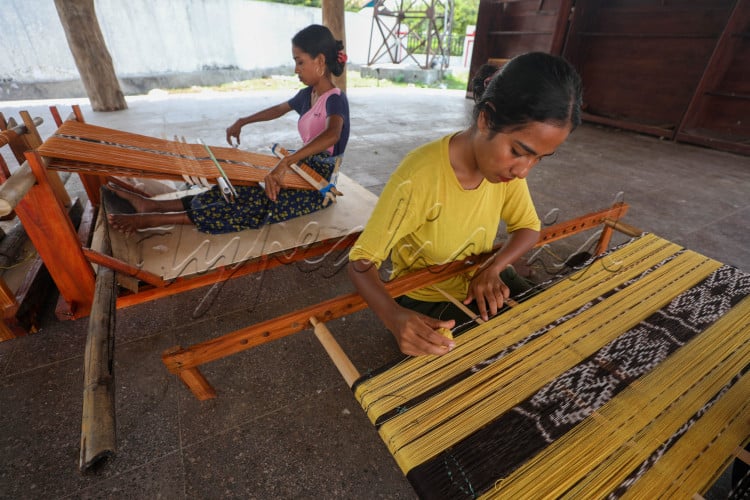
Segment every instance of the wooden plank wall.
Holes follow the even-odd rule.
[[[696,143],[744,154],[750,154],[750,0],[739,0],[736,5],[728,21],[677,134],[677,140]]]
[[[567,26],[567,19],[573,0],[480,0],[477,23],[476,35],[470,67],[470,76],[474,75],[480,66],[492,59],[508,59],[525,52],[538,51],[561,53]],[[470,84],[466,97],[473,97]]]
[[[489,58],[508,58],[533,49],[564,55],[582,74],[584,85],[584,120],[750,155],[750,66],[750,0],[559,0],[515,1],[481,0],[476,39],[470,71],[470,76]]]
[[[735,0],[586,0],[577,0],[563,55],[578,68],[585,84],[585,119],[670,138],[674,137],[726,23]]]

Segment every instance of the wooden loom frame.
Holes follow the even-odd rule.
[[[339,237],[319,241],[289,250],[263,256],[244,262],[220,266],[200,275],[167,280],[109,255],[105,255],[89,248],[100,201],[99,189],[105,183],[106,171],[100,174],[78,173],[89,199],[83,211],[82,221],[77,232],[63,207],[63,197],[67,195],[63,186],[54,184],[55,171],[48,169],[49,161],[35,150],[44,143],[39,139],[32,142],[25,154],[25,163],[32,172],[36,182],[24,197],[17,212],[26,231],[51,275],[60,293],[55,315],[60,319],[75,319],[88,316],[95,297],[95,275],[93,265],[105,266],[117,272],[138,279],[141,283],[137,292],[117,295],[116,309],[123,308],[154,300],[308,258],[316,257],[350,246],[356,239],[359,233],[352,233]],[[85,123],[79,106],[73,105],[70,119]],[[53,105],[50,110],[58,128],[64,123],[57,109]],[[39,134],[32,120],[27,126],[26,135],[38,138]]]
[[[42,299],[43,291],[50,283],[50,277],[38,253],[33,255],[22,282],[15,292],[10,289],[4,279],[0,279],[0,341],[8,340],[36,332],[37,328],[36,315]],[[22,123],[18,125],[12,117],[6,121],[5,116],[0,112],[0,147],[7,145],[20,166],[24,163],[24,152],[39,146],[43,142],[35,127],[43,122],[41,118],[32,118],[28,112],[22,110],[19,114]],[[71,200],[56,172],[50,172],[47,180],[65,209],[70,216],[80,205],[77,200]],[[2,219],[7,220],[17,217],[21,220],[27,219],[31,208],[27,201],[20,200],[13,211]],[[11,179],[11,172],[2,156],[0,156],[0,185]],[[25,235],[17,241],[27,241]]]
[[[169,371],[178,376],[198,400],[215,399],[216,391],[200,371],[199,366],[298,332],[313,326],[316,333],[324,328],[324,322],[345,316],[366,308],[367,304],[358,293],[350,293],[229,333],[219,337],[184,348],[178,345],[162,353],[162,360]],[[639,230],[619,221],[628,211],[629,206],[621,202],[607,208],[543,229],[535,248],[602,225],[602,231],[594,251],[595,255],[603,253],[608,247],[615,230],[634,236],[641,234]],[[429,267],[385,283],[386,288],[393,298],[451,277],[472,270],[498,250],[498,245],[491,252],[445,265]],[[351,374],[351,367],[339,368],[349,382],[346,372]]]

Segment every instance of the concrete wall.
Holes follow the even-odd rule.
[[[97,17],[125,94],[143,93],[153,88],[212,84],[281,72],[292,73],[291,37],[306,25],[322,22],[321,9],[247,0],[95,0]],[[0,46],[3,56],[0,60],[0,100],[53,97],[85,97],[78,73],[52,0],[4,0],[0,13]],[[373,10],[365,9],[357,13],[346,12],[346,50],[352,65],[366,64]]]

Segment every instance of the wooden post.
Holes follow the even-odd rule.
[[[114,270],[100,265],[97,273],[95,294],[91,310],[84,359],[84,381],[81,444],[79,466],[80,472],[87,472],[114,454],[116,449],[116,430],[114,384],[114,339],[116,319],[116,283]],[[105,234],[102,243],[102,253],[107,254],[112,253],[108,234]]]
[[[0,342],[18,337],[6,322],[6,319],[13,318],[18,308],[18,303],[12,291],[7,286],[4,281],[5,280],[0,279]]]
[[[345,17],[344,0],[322,0],[322,19],[323,23],[331,32],[335,40],[342,40],[344,47],[344,52],[347,52],[347,45],[345,27]],[[344,92],[346,91],[346,69],[341,76],[333,77],[333,83]]]
[[[94,111],[113,111],[126,109],[127,105],[116,76],[113,64],[99,25],[95,10],[94,0],[55,0],[54,2],[72,54],[88,96]]]

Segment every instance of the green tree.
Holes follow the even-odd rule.
[[[454,0],[454,17],[452,34],[456,37],[465,36],[465,31],[467,26],[476,24],[479,0]],[[321,7],[321,0],[262,0],[271,2],[305,6],[310,7]],[[367,0],[345,0],[345,9],[348,11],[358,11],[363,4],[367,3]]]
[[[454,7],[454,17],[452,34],[457,37],[464,36],[468,25],[476,25],[479,4],[479,0],[455,0]]]

